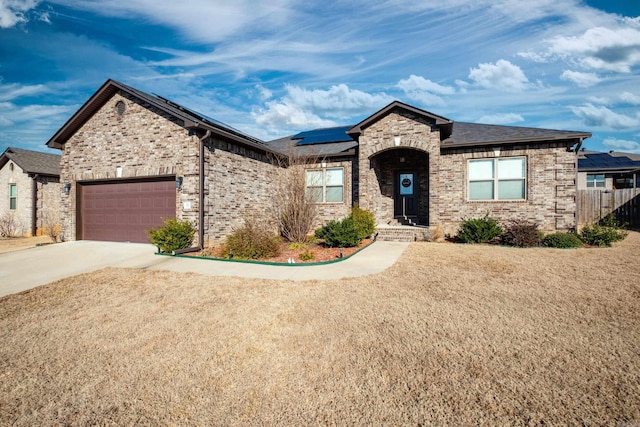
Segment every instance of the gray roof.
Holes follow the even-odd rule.
[[[452,132],[450,136],[442,141],[442,147],[452,146],[483,145],[499,143],[540,142],[552,140],[563,140],[582,139],[590,137],[592,133],[576,131],[568,131],[536,128],[482,124],[461,122],[453,122]]]
[[[5,150],[0,159],[0,167],[2,167],[10,160],[19,166],[26,174],[36,174],[52,176],[60,176],[60,155],[10,147]]]
[[[149,94],[109,78],[85,103],[51,138],[46,144],[51,148],[61,148],[72,135],[110,98],[119,91],[123,91],[183,121],[183,126],[187,129],[210,131],[214,134],[258,149],[268,151],[269,149],[261,140],[241,132],[223,123],[191,110],[160,96]]]
[[[346,141],[304,145],[297,145],[300,139],[295,139],[291,136],[285,137],[264,143],[274,151],[287,155],[292,155],[306,157],[321,157],[345,155],[353,154],[352,149],[358,146],[358,141]]]

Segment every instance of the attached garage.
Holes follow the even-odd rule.
[[[78,183],[77,224],[77,238],[87,240],[148,243],[149,239],[146,230],[162,225],[164,218],[172,218],[176,216],[176,190],[174,176],[150,180],[138,180],[102,182],[90,182]]]

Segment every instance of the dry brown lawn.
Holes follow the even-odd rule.
[[[51,237],[42,235],[42,236],[10,238],[0,237],[0,254],[3,253],[35,247],[38,244],[47,244],[52,243]]]
[[[193,274],[113,269],[75,277],[0,300],[0,425],[98,424],[103,425],[400,425],[636,425],[640,420],[640,233],[633,233],[624,241],[609,249],[552,250],[427,243],[412,244],[399,263],[379,275],[338,281],[285,282],[207,277]]]

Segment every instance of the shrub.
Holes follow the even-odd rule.
[[[569,233],[557,232],[545,236],[542,241],[543,246],[547,247],[560,248],[578,248],[583,246],[583,243],[580,239],[578,235],[572,232]]]
[[[588,225],[584,227],[581,233],[581,239],[586,243],[593,246],[608,247],[612,245],[612,243],[623,240],[628,234],[626,231],[622,230],[616,226],[608,226],[597,224],[592,225]]]
[[[22,223],[13,213],[7,212],[0,217],[0,236],[5,237],[18,237],[24,235]]]
[[[315,255],[313,251],[310,251],[308,248],[299,255],[299,256],[302,261],[309,261],[313,259],[314,259]]]
[[[161,252],[168,253],[181,249],[189,248],[192,243],[195,233],[195,229],[190,221],[183,220],[179,220],[175,218],[164,219],[164,225],[156,229],[146,230],[152,243],[158,247]]]
[[[464,219],[457,233],[456,237],[463,242],[468,243],[485,243],[494,239],[502,234],[502,229],[497,220],[489,217],[487,213],[484,217],[472,219]]]
[[[358,232],[358,236],[362,239],[364,239],[372,235],[375,231],[375,220],[372,212],[366,210],[359,207],[357,203],[353,205],[351,210],[350,217],[354,220],[356,228]]]
[[[325,240],[325,244],[330,247],[352,247],[357,246],[361,243],[362,239],[360,235],[361,230],[359,230],[353,217],[349,216],[341,221],[331,220],[324,226],[316,230],[316,237],[320,238]]]
[[[258,225],[262,223],[245,220],[244,225],[240,228],[233,231],[233,233],[227,236],[223,252],[228,257],[230,253],[234,258],[247,259],[260,259],[273,257],[279,255],[279,246],[276,237],[266,228]]]
[[[538,226],[537,224],[526,220],[510,220],[506,228],[501,237],[502,243],[509,246],[526,247],[532,247],[539,246],[540,240]]]
[[[276,156],[271,159],[278,166],[272,177],[276,185],[273,197],[275,204],[275,212],[280,234],[290,242],[304,243],[317,216],[317,204],[307,196],[307,174],[306,169],[316,164],[317,159],[310,157],[304,157],[294,154],[284,157]]]

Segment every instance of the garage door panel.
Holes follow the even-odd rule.
[[[149,242],[146,230],[162,225],[164,218],[175,218],[176,200],[175,184],[173,180],[160,181],[118,182],[82,185],[80,228],[82,234],[81,238],[89,240],[144,242]]]

